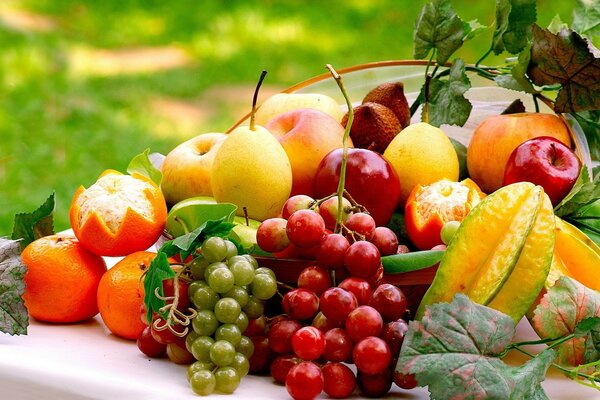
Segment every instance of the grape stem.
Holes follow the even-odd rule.
[[[196,317],[197,311],[190,307],[188,310],[189,314],[184,313],[177,308],[179,301],[179,278],[187,268],[181,268],[173,279],[173,288],[174,292],[173,296],[161,296],[158,286],[155,290],[155,296],[159,299],[165,301],[166,305],[159,309],[159,314],[163,314],[168,311],[167,317],[162,325],[160,319],[156,319],[152,324],[152,327],[157,331],[162,331],[167,329],[176,336],[181,337],[185,337],[189,331],[189,325],[192,319]],[[180,332],[175,329],[174,325],[180,325],[184,326],[184,330]]]

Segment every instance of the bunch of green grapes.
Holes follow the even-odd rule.
[[[251,255],[239,255],[233,242],[217,237],[211,237],[202,244],[201,254],[191,261],[190,270],[194,280],[189,286],[190,299],[197,311],[197,315],[192,321],[192,329],[186,338],[186,346],[197,361],[190,365],[188,372],[188,378],[194,392],[201,395],[207,395],[217,391],[223,393],[233,393],[239,385],[241,378],[249,372],[249,361],[254,349],[252,341],[242,334],[247,328],[249,320],[260,317],[264,311],[264,302],[273,296],[277,290],[277,284],[274,272],[267,268],[259,267],[257,261]]]

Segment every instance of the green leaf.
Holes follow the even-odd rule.
[[[428,386],[432,399],[467,398],[507,399],[546,398],[540,383],[544,378],[547,369],[555,357],[555,352],[549,348],[521,366],[517,367],[508,366],[499,358],[510,343],[515,331],[515,324],[509,316],[487,307],[473,303],[464,294],[457,294],[451,303],[438,303],[427,307],[422,321],[411,321],[403,343],[396,369],[405,374],[414,373],[419,386]]]
[[[184,260],[196,251],[208,237],[216,236],[221,237],[228,237],[235,224],[227,221],[226,216],[218,220],[208,220],[200,226],[187,234],[180,236],[162,245],[159,251],[164,253],[168,256],[179,254],[181,259]]]
[[[218,220],[224,217],[226,222],[233,222],[237,208],[234,204],[228,203],[207,203],[208,200],[204,198],[190,198],[182,201],[174,205],[168,213],[165,228],[168,233],[174,237],[178,237],[191,231],[202,225],[209,220]]]
[[[156,296],[156,291],[160,296],[164,296],[163,285],[163,280],[175,277],[175,274],[171,268],[166,254],[159,251],[153,260],[144,276],[144,302],[147,312],[147,321],[151,323],[153,313],[157,313],[166,320],[166,313],[159,310],[166,305],[165,301]]]
[[[434,0],[424,5],[417,19],[414,34],[414,57],[418,59],[428,58],[430,51],[434,50],[436,53],[436,60],[438,64],[442,65],[446,63],[453,53],[462,46],[464,38],[470,34],[475,27],[462,21],[452,8],[450,0]]]
[[[597,160],[600,160],[600,110],[593,110],[591,111],[585,111],[574,113],[572,114],[580,125],[584,132],[589,146],[591,157]]]
[[[13,231],[11,238],[14,240],[20,240],[21,249],[24,249],[28,244],[37,239],[49,235],[54,234],[53,221],[53,214],[55,206],[55,195],[53,192],[38,209],[30,213],[20,213],[15,216]]]
[[[600,317],[600,293],[588,288],[570,277],[562,276],[547,292],[541,299],[539,304],[536,308],[531,323],[535,330],[541,338],[559,338],[577,331],[580,335],[562,344],[557,347],[559,364],[573,366],[598,360],[600,352],[590,352],[586,345],[586,341],[591,339],[591,330],[583,336],[585,324],[578,331],[579,324],[586,319],[594,317]]]
[[[27,330],[29,319],[22,297],[25,291],[24,276],[26,272],[26,268],[23,264],[20,257],[20,246],[18,240],[11,240],[4,238],[0,238],[0,331],[12,335],[18,335],[27,334]]]
[[[444,250],[426,250],[424,251],[419,251],[392,255],[381,257],[381,260],[385,273],[392,274],[408,272],[422,269],[430,267],[439,262],[445,252]]]
[[[488,28],[488,26],[480,24],[477,20],[471,20],[466,23],[466,31],[465,29],[466,34],[462,41],[465,41],[469,40],[479,35]]]
[[[527,74],[534,84],[540,86],[556,84],[561,84],[562,88],[558,93],[553,110],[560,113],[568,112],[600,109],[600,52],[592,46],[578,34],[570,30],[563,30],[557,34],[553,34],[549,31],[534,24],[533,29],[533,38],[531,52],[531,61],[528,68]]]
[[[500,54],[505,50],[512,54],[518,54],[525,48],[531,36],[531,26],[535,23],[537,18],[536,11],[536,0],[496,0],[496,30],[494,30],[492,47],[496,55]]]
[[[162,173],[159,169],[154,166],[150,160],[149,149],[146,149],[144,152],[137,155],[131,160],[127,168],[127,172],[131,174],[135,172],[139,173],[148,178],[152,180],[159,188],[162,180]]]
[[[589,0],[578,0],[573,11],[573,18],[572,29],[585,36],[596,43],[600,42],[600,2]]]
[[[469,116],[472,109],[472,105],[464,96],[471,86],[470,81],[466,74],[464,62],[461,58],[455,60],[449,72],[449,76],[446,80],[438,79],[434,79],[430,82],[429,117],[429,123],[434,126],[438,127],[444,124],[463,126]]]
[[[500,86],[511,90],[520,91],[533,94],[539,92],[533,85],[526,74],[528,66],[530,61],[531,51],[530,45],[526,45],[519,55],[517,62],[511,69],[511,76],[503,75],[499,75],[494,78],[494,81]]]
[[[549,31],[555,34],[559,33],[562,29],[569,29],[568,25],[561,20],[560,15],[558,15],[558,14],[554,16],[549,25],[547,28]]]
[[[589,172],[586,166],[582,166],[580,174],[572,189],[559,204],[555,208],[555,214],[560,217],[574,215],[582,208],[595,202],[600,199],[600,174],[597,174],[591,181]]]

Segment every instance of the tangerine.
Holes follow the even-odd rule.
[[[144,294],[143,279],[143,274],[149,267],[156,254],[148,251],[139,251],[127,255],[104,274],[98,287],[98,306],[102,320],[108,329],[115,335],[127,339],[136,340],[146,326],[140,319],[140,309],[143,303]]]
[[[81,185],[77,190],[71,203],[70,212],[70,220],[73,231],[82,244],[91,251],[101,256],[124,256],[134,252],[148,249],[161,236],[166,221],[167,211],[165,199],[159,187],[151,180],[141,174],[135,172],[131,175],[125,175],[113,170],[108,170],[101,174],[97,181],[87,189]]]
[[[41,321],[59,323],[68,323],[77,322],[92,318],[98,313],[97,298],[97,290],[100,280],[107,268],[103,258],[89,251],[72,235],[59,234],[40,238],[32,242],[22,251],[21,258],[27,269],[24,280],[26,286],[23,298],[29,313],[33,318]]]

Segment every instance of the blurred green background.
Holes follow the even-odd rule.
[[[0,10],[0,237],[11,233],[15,213],[33,211],[55,190],[56,196],[55,229],[68,229],[68,208],[72,195],[79,185],[89,186],[107,168],[123,171],[132,157],[146,149],[165,153],[184,140],[200,133],[225,130],[249,111],[254,84],[263,68],[269,71],[261,98],[324,71],[324,64],[329,63],[339,68],[372,61],[412,58],[412,29],[424,0],[366,0],[281,2],[275,1],[216,1],[112,0],[90,1],[60,0],[1,0]],[[478,19],[483,25],[492,25],[494,18],[495,1],[453,0],[453,6],[464,20]],[[554,15],[559,14],[564,22],[571,23],[574,1],[538,1],[538,24],[546,27]],[[475,62],[489,47],[493,30],[492,26],[458,53],[469,62]]]

